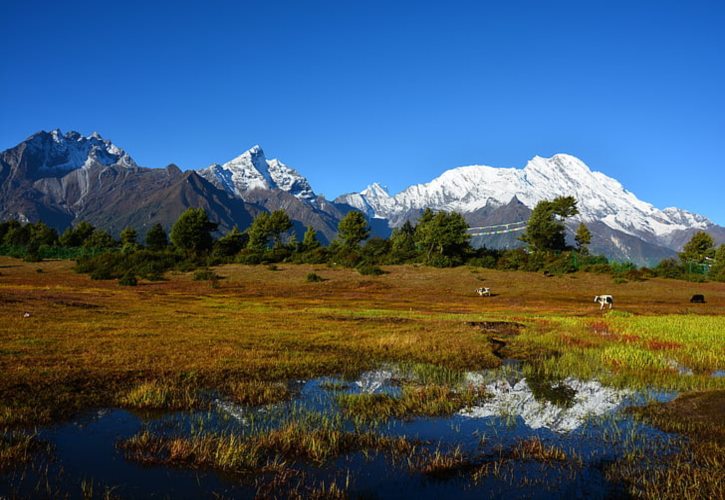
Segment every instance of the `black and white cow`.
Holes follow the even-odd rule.
[[[601,310],[608,304],[610,310],[612,308],[613,304],[613,297],[610,295],[599,295],[594,297],[594,302],[600,304],[600,310]]]
[[[490,288],[486,287],[482,287],[475,289],[475,291],[479,296],[491,296],[491,292]]]

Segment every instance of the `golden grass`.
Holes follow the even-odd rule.
[[[406,418],[418,416],[440,416],[449,415],[480,402],[486,395],[483,389],[471,387],[462,388],[457,390],[447,386],[435,385],[415,386],[407,385],[403,387],[401,397],[395,397],[385,394],[341,394],[337,395],[337,401],[344,414],[353,419],[358,419],[368,422],[377,422],[384,421],[390,418]]]
[[[532,437],[518,440],[511,450],[511,457],[520,460],[532,460],[546,463],[549,462],[566,462],[569,458],[565,451],[558,447],[552,445],[550,446],[545,445],[539,437]]]
[[[668,432],[673,432],[687,436],[688,442],[682,444],[679,450],[664,454],[639,455],[635,454],[624,457],[606,469],[606,478],[625,483],[632,497],[651,499],[678,499],[725,498],[725,423],[722,418],[725,411],[725,390],[687,394],[665,404],[654,403],[642,408],[632,408],[632,412],[652,424]]]
[[[257,406],[271,404],[283,401],[289,399],[291,394],[286,384],[281,382],[272,382],[255,380],[249,381],[233,381],[226,384],[224,388],[224,393],[232,399],[235,403],[251,406]]]
[[[725,285],[718,283],[695,284],[661,279],[615,285],[609,276],[582,274],[550,278],[539,274],[464,268],[438,269],[415,266],[386,266],[387,274],[376,277],[361,276],[354,270],[320,266],[279,264],[274,272],[262,266],[227,265],[213,270],[223,278],[216,289],[193,279],[193,273],[173,274],[163,282],[140,282],[137,287],[121,287],[114,281],[93,281],[72,271],[72,261],[53,261],[30,264],[4,257],[0,259],[0,374],[0,425],[33,425],[47,423],[89,406],[114,404],[123,399],[129,404],[186,406],[163,392],[168,381],[193,380],[190,389],[224,392],[229,380],[274,382],[332,374],[351,376],[386,362],[435,365],[450,371],[498,366],[486,333],[467,323],[486,321],[515,321],[527,325],[515,342],[506,336],[506,351],[523,358],[555,352],[565,364],[576,365],[583,375],[597,367],[650,378],[685,379],[655,363],[644,374],[630,368],[642,355],[636,352],[621,354],[615,348],[627,344],[625,335],[638,338],[633,347],[653,354],[658,360],[666,356],[695,369],[722,368],[722,348],[711,349],[717,332],[725,330]],[[591,299],[602,292],[615,295],[617,309],[635,316],[604,316]],[[697,374],[679,387],[722,387],[722,380]],[[604,320],[618,336],[597,335],[589,325]],[[472,291],[481,284],[492,288],[497,295],[481,299]],[[704,293],[707,304],[691,305],[688,297],[693,293]],[[305,278],[312,271],[325,276],[324,282],[308,283]],[[682,323],[692,327],[684,338],[666,330],[681,330]],[[713,332],[700,338],[696,320]],[[667,315],[668,320],[657,324],[657,315]]]
[[[42,450],[49,451],[49,445],[40,440],[35,434],[13,431],[6,429],[0,431],[0,472],[30,462],[34,454]]]
[[[208,407],[208,399],[202,396],[193,381],[181,382],[166,380],[152,380],[143,382],[135,386],[119,398],[119,404],[124,407],[138,409],[155,409],[184,410]]]
[[[256,473],[276,469],[285,460],[304,459],[320,464],[346,453],[358,451],[387,451],[393,453],[406,453],[415,448],[414,443],[403,437],[386,437],[370,431],[350,431],[343,428],[341,420],[322,416],[308,415],[287,422],[278,428],[244,435],[229,433],[198,432],[188,436],[177,436],[155,435],[145,430],[118,444],[128,458],[144,463],[171,464],[208,468],[237,473],[252,472]]]

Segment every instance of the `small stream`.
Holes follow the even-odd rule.
[[[620,486],[606,481],[603,468],[633,448],[664,452],[673,448],[673,436],[638,422],[623,412],[626,407],[675,398],[675,393],[647,392],[609,388],[594,380],[537,380],[525,377],[520,363],[508,360],[500,369],[463,374],[461,384],[485,386],[490,397],[473,407],[448,417],[392,419],[373,428],[382,434],[420,440],[429,451],[457,449],[481,462],[494,458],[523,439],[538,437],[546,446],[553,445],[578,458],[578,464],[544,463],[533,460],[508,460],[502,473],[490,474],[475,482],[464,472],[444,478],[426,476],[382,453],[349,453],[321,466],[305,463],[294,464],[316,480],[348,485],[350,497],[393,498],[414,496],[418,498],[478,498],[488,496],[539,498],[604,498],[623,494]],[[329,415],[340,414],[335,397],[341,393],[384,393],[397,396],[410,376],[394,366],[385,366],[350,381],[327,377],[290,382],[293,398],[280,404],[251,408],[216,399],[211,411],[153,413],[111,408],[87,412],[68,422],[40,429],[39,438],[52,444],[51,455],[41,455],[33,464],[0,476],[0,496],[56,497],[61,496],[81,497],[81,483],[93,484],[93,495],[100,498],[107,489],[113,494],[125,498],[171,497],[176,498],[209,498],[213,493],[226,497],[255,497],[254,478],[186,468],[139,464],[126,459],[116,444],[146,428],[156,433],[186,434],[199,429],[227,432],[247,432],[253,427],[274,426],[296,412],[314,411]]]

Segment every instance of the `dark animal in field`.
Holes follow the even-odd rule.
[[[705,300],[704,295],[700,294],[695,294],[691,297],[690,302],[692,303],[696,303],[701,304],[705,303]]]
[[[594,297],[594,302],[600,304],[600,310],[602,310],[607,304],[611,310],[613,306],[613,297],[610,295],[599,295]]]
[[[486,287],[483,287],[475,289],[475,292],[480,296],[491,296],[491,292],[490,288]]]

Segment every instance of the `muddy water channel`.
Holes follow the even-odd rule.
[[[500,369],[452,375],[448,386],[479,389],[480,397],[450,415],[434,417],[385,414],[385,402],[402,398],[406,385],[426,383],[424,374],[397,366],[385,366],[351,380],[323,378],[290,382],[291,400],[259,407],[246,407],[216,398],[208,411],[157,413],[142,413],[112,408],[89,411],[72,421],[38,430],[38,439],[51,445],[37,454],[33,462],[0,475],[0,497],[91,496],[200,498],[214,496],[228,497],[336,495],[341,492],[350,497],[387,498],[476,498],[493,496],[509,498],[610,497],[625,493],[621,485],[606,481],[606,466],[629,453],[670,453],[677,445],[677,438],[636,421],[625,410],[629,406],[673,399],[674,393],[647,393],[605,387],[595,380],[543,380],[524,375],[522,364],[508,360]],[[337,436],[370,434],[391,440],[383,442],[366,440],[339,447],[340,452],[325,455],[324,450],[315,455],[315,440],[307,441],[308,453],[301,458],[283,450],[301,436],[278,440],[279,452],[268,453],[263,464],[255,470],[241,466],[218,467],[196,460],[207,448],[201,445],[183,459],[171,460],[174,439],[203,441],[208,436],[236,436],[241,440],[285,428],[295,421],[304,421],[304,432],[313,433],[317,427],[338,430]],[[372,416],[347,413],[341,401],[353,395],[364,395],[376,404]],[[139,434],[166,445],[133,453],[122,443]],[[214,448],[217,455],[234,448]],[[334,446],[322,438],[319,447]]]

